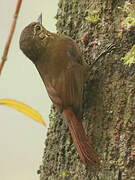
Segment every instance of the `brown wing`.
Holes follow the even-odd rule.
[[[64,109],[71,106],[73,109],[78,118],[79,118],[82,112],[82,102],[83,88],[84,76],[83,74],[84,70],[82,65],[75,63],[73,65],[65,70],[62,71],[57,79],[53,79],[49,82],[46,84],[46,88],[50,98],[51,98],[52,101],[60,111],[64,111],[62,110]]]
[[[82,97],[83,91],[84,73],[84,68],[81,64],[81,56],[80,51],[75,42],[70,38],[63,35],[59,36],[60,35],[56,35],[55,42],[54,41],[50,41],[50,42],[45,50],[45,54],[35,64],[42,78],[47,90],[48,94],[50,97],[52,101],[60,111],[63,111],[63,109],[72,106],[74,111],[76,115],[81,113],[82,111]]]

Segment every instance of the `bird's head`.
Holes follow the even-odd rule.
[[[25,27],[21,34],[19,42],[20,46],[20,48],[26,56],[34,62],[40,57],[45,50],[50,38],[49,38],[51,35],[51,33],[44,28],[39,22],[34,22]]]

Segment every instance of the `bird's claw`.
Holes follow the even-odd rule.
[[[105,50],[101,52],[99,56],[95,59],[90,68],[92,68],[100,58],[104,55],[105,55],[110,52],[114,49],[116,48],[114,44],[110,44]]]
[[[110,52],[116,48],[115,45],[116,44],[111,44],[106,48],[105,52],[107,53]]]

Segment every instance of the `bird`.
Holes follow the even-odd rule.
[[[86,67],[82,63],[82,57],[81,52],[75,41],[70,37],[63,34],[59,34],[50,32],[39,22],[32,22],[23,29],[21,33],[19,42],[20,48],[25,55],[33,62],[37,69],[45,86],[49,96],[57,110],[63,115],[66,120],[70,132],[75,146],[80,158],[85,166],[88,167],[94,166],[96,168],[100,166],[100,160],[89,141],[82,123],[82,115],[83,111],[82,107],[83,101],[83,86],[85,81]]]

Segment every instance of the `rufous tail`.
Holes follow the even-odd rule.
[[[86,135],[82,124],[80,120],[78,120],[76,116],[73,112],[72,108],[68,108],[63,110],[63,114],[66,118],[73,141],[76,147],[78,153],[81,159],[85,165],[85,166],[89,167],[91,165],[95,165],[93,166],[99,167],[99,162],[100,162],[92,147],[88,142],[87,136]]]

